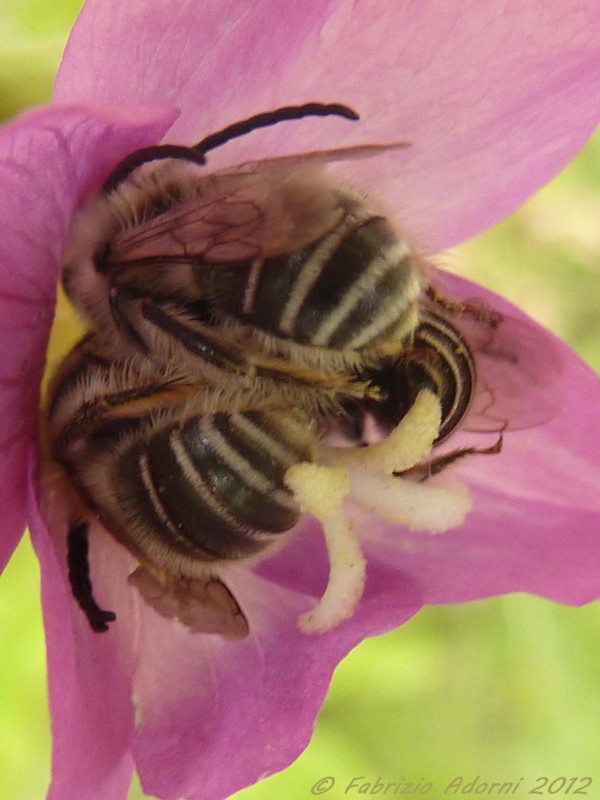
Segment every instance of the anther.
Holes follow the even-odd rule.
[[[344,513],[343,503],[350,489],[348,473],[345,469],[326,467],[304,462],[291,466],[285,477],[286,485],[291,489],[301,509],[317,518],[322,525],[329,558],[329,577],[327,587],[316,607],[299,617],[298,624],[304,633],[325,633],[353,615],[363,593],[366,577],[366,564],[357,535]]]

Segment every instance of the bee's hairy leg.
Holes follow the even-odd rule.
[[[434,307],[438,307],[452,316],[466,314],[494,329],[503,321],[502,315],[498,312],[491,309],[479,302],[475,301],[462,300],[458,301],[450,299],[441,294],[437,288],[430,286],[426,289],[425,294]]]
[[[113,288],[110,293],[109,298],[109,304],[111,315],[118,329],[123,333],[125,337],[134,348],[146,355],[150,352],[148,345],[137,331],[135,326],[130,320],[125,310],[121,295]]]
[[[263,378],[309,386],[326,386],[351,396],[363,397],[367,389],[367,383],[356,380],[354,376],[338,371],[328,371],[299,366],[284,358],[272,357],[259,353],[252,352],[220,335],[218,328],[185,317],[185,309],[182,314],[151,299],[143,299],[141,307],[141,313],[144,319],[151,323],[182,346],[192,355],[222,370],[248,379]]]
[[[84,402],[63,428],[54,448],[54,454],[58,459],[67,458],[70,449],[77,440],[102,433],[102,435],[116,435],[121,424],[129,427],[147,420],[150,409],[170,408],[197,394],[197,386],[186,384],[175,385],[170,380],[129,388],[101,391],[91,400]]]
[[[166,310],[158,303],[150,299],[143,299],[141,308],[142,316],[180,344],[190,353],[220,368],[229,369],[243,369],[248,367],[249,363],[241,348],[224,340],[218,333],[207,325],[186,320],[170,310]]]
[[[105,632],[109,630],[108,623],[116,621],[116,614],[110,611],[106,611],[100,608],[94,599],[92,586],[89,573],[89,563],[88,559],[89,545],[88,539],[89,527],[87,523],[80,520],[70,523],[67,539],[67,556],[69,572],[69,580],[73,594],[79,605],[87,617],[91,627],[96,632]]]

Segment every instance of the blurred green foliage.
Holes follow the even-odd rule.
[[[82,0],[60,0],[54,4],[43,0],[0,0],[0,121],[11,117],[27,107],[46,102],[50,96],[54,77],[68,32],[82,4]]]
[[[348,782],[431,782],[434,787],[426,796],[440,798],[446,785],[457,776],[485,781],[522,781],[521,797],[534,787],[537,776],[569,778],[588,775],[600,782],[600,667],[597,644],[600,633],[600,605],[572,610],[529,596],[512,596],[452,607],[428,608],[396,632],[364,642],[337,670],[311,744],[295,764],[283,772],[236,795],[237,800],[306,800],[318,779],[333,775],[337,786],[326,795],[333,799],[360,795],[358,789],[345,793]],[[600,366],[600,142],[598,135],[564,173],[510,218],[448,256],[443,261],[514,300],[576,348],[598,370]],[[50,745],[38,568],[27,538],[18,549],[0,581],[1,658],[0,667],[0,799],[41,800],[49,780]],[[0,0],[0,120],[47,99],[66,35],[80,5],[79,1]],[[146,797],[135,781],[129,800]]]

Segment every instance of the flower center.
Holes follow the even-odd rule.
[[[344,500],[350,499],[376,515],[414,531],[441,533],[462,523],[473,504],[468,489],[462,485],[433,485],[413,481],[399,474],[409,470],[430,453],[438,434],[442,418],[440,401],[432,391],[423,388],[406,415],[383,441],[364,447],[343,448],[321,445],[315,455],[315,463],[302,462],[289,468],[284,479],[301,509],[318,519],[322,525],[328,552],[330,572],[327,587],[316,607],[299,617],[298,623],[301,630],[307,633],[325,633],[353,615],[363,594],[366,577],[366,563],[358,536],[344,508]]]

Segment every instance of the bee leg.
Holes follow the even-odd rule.
[[[249,365],[242,349],[227,342],[207,326],[200,324],[192,326],[175,315],[164,310],[161,305],[151,300],[147,299],[142,302],[142,313],[143,317],[181,344],[187,351],[220,368],[245,370]]]
[[[89,565],[88,558],[89,546],[88,539],[89,527],[86,522],[76,521],[71,524],[68,532],[67,541],[69,576],[72,592],[79,605],[86,615],[93,630],[97,632],[105,632],[109,630],[108,623],[115,620],[117,615],[113,612],[102,610],[97,604],[93,596],[92,586],[89,574]]]
[[[499,312],[491,310],[482,304],[476,301],[455,301],[445,297],[433,286],[429,286],[425,293],[431,302],[453,316],[466,314],[479,321],[487,325],[492,329],[496,329],[503,320],[502,316]]]
[[[141,351],[144,355],[148,355],[150,350],[146,343],[136,330],[134,325],[131,323],[123,309],[121,298],[114,287],[109,294],[109,305],[112,317],[117,327],[125,336],[136,350]]]
[[[408,471],[392,473],[396,477],[406,477],[423,481],[432,476],[438,474],[453,463],[467,456],[476,455],[493,455],[501,452],[503,445],[503,437],[501,433],[498,439],[493,445],[485,448],[469,447],[458,448],[443,455],[436,457],[417,465]]]
[[[182,346],[190,354],[216,367],[252,381],[256,378],[264,378],[312,387],[322,387],[347,396],[363,398],[367,389],[367,384],[358,380],[353,376],[342,372],[325,372],[296,365],[287,360],[249,353],[241,346],[224,338],[215,328],[202,323],[186,319],[170,309],[165,310],[159,303],[149,299],[143,299],[141,307],[141,313],[144,319],[151,323]]]

